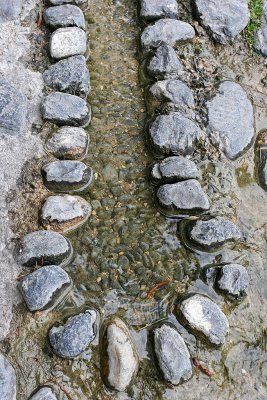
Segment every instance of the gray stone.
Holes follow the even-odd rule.
[[[72,246],[69,240],[59,233],[39,230],[28,234],[21,240],[19,245],[18,254],[18,261],[21,265],[29,267],[33,267],[37,265],[45,266],[46,265],[65,265],[71,260],[73,252]]]
[[[214,345],[223,345],[225,341],[225,337],[229,332],[229,324],[227,318],[217,305],[217,304],[204,295],[196,294],[182,301],[178,308],[178,315],[181,323],[189,327],[195,334],[203,337]]]
[[[218,89],[218,93],[214,98],[207,102],[208,116],[208,132],[210,135],[212,142],[220,147],[229,159],[235,159],[245,152],[252,144],[254,136],[254,118],[252,105],[246,93],[240,85],[230,81],[226,81],[221,83]]]
[[[22,8],[22,0],[0,0],[0,23],[6,22],[7,21],[14,20],[18,18],[21,12]]]
[[[100,343],[100,370],[101,376],[105,384],[110,388],[117,391],[125,391],[134,380],[138,370],[139,364],[137,352],[134,345],[127,327],[121,319],[115,318],[105,322],[102,328]]]
[[[148,21],[150,21],[162,18],[177,18],[178,12],[178,8],[177,1],[175,0],[141,0],[140,16],[143,20]]]
[[[85,20],[84,15],[80,8],[74,5],[60,5],[62,6],[51,7],[47,8],[44,13],[43,16],[45,24],[54,29],[66,27],[70,27],[75,26],[79,28],[85,29]]]
[[[165,159],[157,163],[154,163],[151,169],[151,176],[152,182],[156,184],[165,183],[174,183],[185,180],[192,179],[196,179],[198,176],[198,170],[196,164],[192,161],[184,157],[180,156],[173,156]]]
[[[177,55],[174,49],[170,45],[164,44],[157,48],[155,53],[149,61],[147,65],[147,71],[150,76],[156,79],[163,79],[173,77],[173,78],[177,77],[181,75],[183,71],[183,67],[179,60]]]
[[[70,160],[62,160],[60,161],[55,161],[45,165],[42,169],[42,173],[44,178],[44,183],[47,188],[56,192],[78,192],[82,191],[86,189],[92,184],[93,180],[93,170],[80,161]]]
[[[189,24],[185,22],[172,19],[162,19],[145,28],[141,36],[141,44],[144,51],[148,51],[154,49],[158,47],[164,43],[169,45],[173,47],[180,43],[194,38],[195,34],[194,28]]]
[[[222,44],[226,44],[228,40],[234,39],[247,25],[249,21],[249,15],[248,0],[212,0],[214,1],[206,0],[194,0],[196,11],[202,24],[209,30],[214,40]]]
[[[87,43],[86,34],[83,30],[77,27],[69,27],[65,28],[60,28],[55,31],[51,36],[49,47],[50,51],[51,57],[55,59],[60,59],[65,58],[76,55],[81,55],[85,54],[86,50]]]
[[[1,400],[16,400],[16,375],[15,371],[13,367],[5,357],[1,354],[0,355],[0,396]]]
[[[209,210],[209,200],[198,181],[192,179],[185,181],[171,184],[167,184],[160,186],[156,193],[156,199],[161,211],[166,215],[171,216],[188,213],[191,214],[198,214]]]
[[[256,50],[260,52],[263,56],[267,57],[267,0],[264,0],[263,3],[263,13],[261,22],[261,26],[256,35],[256,42],[255,46]]]
[[[149,144],[156,155],[164,156],[175,155],[186,155],[192,153],[193,150],[196,143],[200,138],[201,132],[199,127],[190,119],[179,113],[171,113],[168,115],[159,115],[152,123],[149,129]]]
[[[89,0],[49,0],[50,4],[55,5],[59,5],[72,3],[77,5],[81,5],[89,2],[87,1]]]
[[[192,367],[190,359],[190,355],[186,345],[183,339],[174,326],[164,324],[153,331],[154,348],[158,364],[164,378],[168,382],[174,385],[178,385],[180,383],[189,379],[192,375]]]
[[[41,221],[43,226],[48,230],[60,232],[67,232],[75,229],[85,222],[86,222],[90,215],[92,210],[90,204],[80,196],[62,195],[55,195],[47,198],[42,208],[41,215]]]
[[[22,134],[25,122],[26,116],[26,97],[8,82],[2,79],[0,81],[0,135],[16,136]]]
[[[218,288],[226,293],[235,297],[239,297],[244,295],[249,285],[249,277],[246,269],[242,265],[236,264],[229,264],[221,267],[218,275],[217,282]]]
[[[51,66],[44,72],[43,77],[46,85],[55,90],[83,97],[87,96],[90,90],[90,76],[89,71],[86,65],[86,61],[84,56],[74,56],[66,59],[62,60]]]
[[[93,310],[86,310],[85,312],[68,318],[64,325],[58,326],[54,326],[49,332],[49,339],[54,352],[59,356],[65,358],[73,358],[77,356],[83,352],[93,340],[95,338],[96,332],[95,324],[97,317],[97,313]]]
[[[60,266],[46,266],[39,269],[22,278],[18,285],[20,291],[30,311],[40,311],[54,307],[65,297],[72,287],[72,281],[66,272]]]
[[[58,398],[54,392],[52,388],[48,387],[43,387],[30,398],[30,400],[58,400]]]
[[[83,127],[88,125],[91,119],[91,112],[87,105],[86,101],[76,96],[69,94],[57,92],[54,92],[45,97],[44,98],[41,107],[42,114],[44,119],[59,125],[84,126]]]
[[[86,155],[89,144],[89,136],[86,131],[82,128],[68,127],[67,126],[61,128],[57,131],[49,138],[46,141],[45,147],[47,151],[53,154],[56,158],[61,159],[83,159]]]
[[[259,173],[260,175],[260,182],[262,187],[266,192],[267,190],[267,158],[262,165],[261,165]]]

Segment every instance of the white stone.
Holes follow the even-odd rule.
[[[86,50],[86,33],[82,29],[75,27],[68,27],[66,28],[61,28],[56,30],[52,35],[50,41],[50,49],[51,57],[55,59],[61,59],[72,56],[77,55],[81,55],[85,54]]]

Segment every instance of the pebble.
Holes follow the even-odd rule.
[[[25,123],[27,110],[26,103],[26,97],[21,93],[12,85],[6,80],[0,79],[0,135],[17,136],[22,134]]]
[[[38,265],[44,266],[47,265],[65,265],[71,260],[73,253],[73,249],[71,244],[69,240],[59,233],[40,230],[27,234],[21,241],[19,247],[18,254],[17,258],[19,263],[24,266],[31,267]]]
[[[43,15],[44,21],[46,25],[53,29],[68,27],[72,27],[75,26],[79,28],[85,29],[85,20],[84,15],[81,9],[74,5],[70,5],[66,4],[68,5],[63,5],[54,7],[50,7],[46,9]]]
[[[65,358],[73,358],[77,356],[83,352],[93,340],[95,338],[96,332],[95,324],[97,317],[97,313],[93,310],[86,310],[86,311],[77,315],[69,317],[63,325],[58,326],[54,326],[49,332],[49,340],[54,352],[59,356]]]
[[[100,370],[101,376],[105,384],[111,389],[121,392],[126,390],[133,382],[136,376],[138,370],[139,364],[137,352],[133,343],[128,329],[124,322],[118,318],[115,318],[105,322],[101,329],[100,348]]]
[[[255,46],[256,50],[260,52],[263,56],[267,57],[267,0],[263,0],[263,13],[261,22],[261,26],[256,35],[256,42]]]
[[[147,65],[147,71],[150,76],[155,79],[175,78],[181,75],[183,71],[183,67],[179,60],[177,55],[174,49],[170,46],[166,44],[163,44],[156,49],[155,53],[149,61]]]
[[[53,266],[47,266],[40,268],[21,279],[18,285],[20,291],[26,303],[29,310],[33,312],[53,308],[65,297],[72,287],[72,280],[68,275],[61,267],[52,265]]]
[[[200,128],[190,119],[179,113],[171,113],[168,115],[158,115],[152,123],[149,129],[149,143],[155,155],[163,156],[176,155],[182,155],[184,156],[191,153],[194,149],[195,145],[201,134]]]
[[[53,388],[47,387],[43,387],[30,398],[30,400],[58,400],[58,398],[52,389]]]
[[[55,6],[58,5],[73,3],[77,5],[81,5],[89,2],[87,1],[89,0],[49,0],[50,4],[55,5]]]
[[[140,9],[140,16],[142,20],[147,21],[152,21],[157,19],[166,18],[177,18],[178,12],[178,8],[177,1],[175,0],[158,0],[154,1],[148,0],[141,0]]]
[[[234,82],[229,81],[225,81],[218,87],[218,93],[206,104],[208,112],[208,125],[207,129],[213,143],[220,147],[228,158],[234,160],[244,153],[252,144],[254,136],[254,122],[253,107],[246,93],[240,85]]]
[[[192,161],[184,157],[180,156],[172,156],[165,159],[159,162],[155,163],[150,167],[152,183],[156,184],[165,183],[174,183],[185,180],[194,179],[198,178],[199,173],[196,164]]]
[[[155,355],[160,369],[165,380],[171,384],[176,385],[191,378],[192,374],[192,367],[190,359],[190,355],[186,345],[183,339],[174,326],[167,324],[163,324],[153,331],[153,339]]]
[[[195,334],[205,338],[207,340],[213,345],[223,345],[225,341],[225,337],[229,332],[229,324],[227,318],[217,305],[210,299],[206,296],[198,294],[195,294],[190,297],[182,301],[178,308],[178,314],[180,322],[184,325],[188,326]]]
[[[16,400],[17,397],[16,392],[16,374],[14,368],[4,356],[4,355],[0,354],[0,396],[1,400]]]
[[[81,55],[85,54],[87,45],[86,33],[82,29],[75,27],[69,27],[65,28],[60,28],[52,33],[49,46],[51,57],[55,59],[60,59],[76,55]]]
[[[67,232],[75,229],[85,222],[86,222],[90,215],[92,210],[90,204],[80,196],[62,195],[55,195],[47,198],[42,208],[41,214],[41,218],[42,224],[45,228],[45,229],[59,232]]]
[[[250,15],[249,13],[248,0],[213,0],[212,2],[209,0],[194,0],[194,4],[196,9],[196,12],[201,22],[208,30],[211,34],[214,40],[222,44],[226,44],[229,40],[233,40],[248,24]]]
[[[191,215],[198,214],[209,210],[209,200],[207,196],[201,187],[200,183],[196,180],[193,179],[189,180],[172,184],[167,184],[160,186],[156,193],[156,199],[161,211],[165,215],[172,216],[189,213]]]
[[[46,85],[54,90],[67,93],[85,98],[88,94],[90,90],[90,76],[89,71],[87,67],[85,57],[80,55],[61,60],[55,64],[49,67],[49,69],[44,72],[43,77]]]
[[[55,161],[45,165],[42,170],[45,186],[49,189],[53,191],[60,192],[75,192],[82,191],[86,189],[92,184],[93,180],[93,170],[80,161],[68,160],[63,160],[59,161]]]
[[[216,281],[218,288],[227,294],[236,297],[240,297],[244,295],[249,285],[249,277],[246,268],[241,265],[237,264],[228,264],[221,267]]]
[[[1,0],[0,3],[0,23],[5,23],[3,22],[14,20],[18,18],[21,12],[22,8],[22,0],[11,0],[13,1],[7,0]]]
[[[167,44],[174,47],[180,43],[195,38],[195,33],[194,28],[189,24],[185,22],[173,19],[161,19],[152,24],[145,28],[141,36],[141,44],[144,51],[148,51],[156,48],[163,44]]]
[[[86,101],[76,96],[69,94],[57,92],[53,92],[44,98],[41,107],[42,114],[44,119],[59,125],[63,125],[80,126],[85,127],[90,123],[91,119],[91,111],[88,107]]]

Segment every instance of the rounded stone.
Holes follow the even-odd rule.
[[[74,5],[70,5],[66,4],[68,5],[64,5],[53,7],[47,8],[43,14],[45,24],[54,29],[66,27],[71,27],[75,26],[79,28],[85,29],[85,20],[84,15],[81,9]]]
[[[85,54],[86,50],[87,43],[86,34],[82,29],[75,27],[68,27],[66,28],[60,28],[55,31],[51,36],[50,43],[49,45],[51,57],[55,59],[60,59],[76,55],[81,55]]]
[[[166,44],[163,44],[156,49],[155,53],[152,57],[148,62],[147,67],[147,71],[150,76],[155,79],[163,79],[173,77],[173,78],[177,77],[181,75],[183,71],[183,67],[179,60],[177,55],[174,49],[170,46]]]
[[[19,263],[24,266],[31,267],[38,265],[44,266],[47,265],[65,265],[71,260],[73,252],[72,246],[69,240],[59,233],[39,230],[28,234],[20,241],[17,258]]]
[[[171,156],[173,157],[168,157],[161,161],[153,164],[150,168],[150,172],[151,178],[153,184],[170,183],[175,183],[186,180],[198,178],[199,173],[196,164],[192,161],[184,157],[180,156]]]
[[[58,399],[57,395],[56,395],[51,387],[46,386],[37,391],[31,398],[30,396],[30,400],[58,400]]]
[[[177,18],[178,12],[178,8],[177,1],[175,0],[153,0],[155,1],[147,0],[141,0],[140,9],[140,17],[145,21],[152,21],[157,19],[166,18]]]
[[[235,297],[239,297],[244,295],[249,285],[249,277],[246,268],[241,265],[237,264],[228,264],[221,267],[216,281],[218,288],[224,292]]]
[[[14,368],[4,356],[4,355],[0,354],[0,398],[4,400],[16,400],[17,398],[16,381],[16,374]]]
[[[84,4],[88,2],[88,0],[49,0],[50,4],[57,6],[58,5],[73,3],[73,4],[80,5]]]

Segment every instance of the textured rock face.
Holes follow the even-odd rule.
[[[13,136],[20,135],[22,132],[24,127],[26,115],[26,97],[10,84],[6,81],[0,78],[0,135],[9,135]]]
[[[92,209],[89,203],[80,196],[62,195],[58,195],[56,196],[51,196],[47,198],[42,208],[41,215],[41,220],[44,227],[49,230],[60,232],[67,232],[75,229],[87,220],[91,214]]]
[[[53,327],[49,332],[49,339],[52,347],[55,353],[59,356],[65,358],[73,358],[77,356],[84,351],[93,340],[95,336],[95,324],[97,315],[94,310],[88,310],[85,312],[68,318],[65,324],[61,326],[57,327]]]
[[[85,97],[87,96],[90,90],[90,78],[89,71],[86,65],[86,61],[84,56],[74,56],[66,59],[62,60],[51,66],[50,66],[48,70],[44,72],[43,77],[46,85],[57,91],[64,92],[74,95]]]
[[[162,44],[167,44],[173,47],[177,45],[181,42],[188,40],[193,39],[195,35],[195,31],[191,25],[185,22],[172,19],[162,19],[145,28],[141,36],[141,42],[143,50],[146,51],[157,48]]]
[[[151,125],[149,131],[149,144],[151,145],[152,149],[156,155],[163,155],[167,156],[172,155],[186,155],[192,152],[197,141],[200,137],[200,129],[193,121],[179,113],[171,113],[168,115],[161,115],[157,117]]]
[[[261,24],[261,28],[258,31],[256,35],[256,44],[255,46],[258,51],[264,56],[267,57],[267,0],[264,0],[263,3],[263,12]]]
[[[4,400],[16,400],[16,376],[14,368],[2,354],[0,354],[0,398]]]
[[[221,267],[218,277],[217,282],[218,288],[223,291],[235,297],[238,297],[244,295],[249,285],[249,277],[246,269],[242,265],[236,264],[229,264]]]
[[[226,81],[221,83],[218,89],[218,94],[211,100],[207,102],[208,116],[208,131],[213,142],[221,148],[229,159],[235,159],[243,153],[252,143],[254,135],[254,118],[252,105],[245,92],[240,85],[230,81]]]
[[[29,267],[33,267],[37,265],[65,265],[71,259],[73,251],[71,243],[64,236],[60,234],[55,232],[43,231],[37,231],[31,233],[27,235],[21,240],[18,253],[18,261],[21,265]]]
[[[87,132],[83,128],[67,127],[62,127],[51,136],[46,142],[46,150],[54,155],[57,159],[82,159],[86,155],[87,149],[89,145],[89,138]]]
[[[87,0],[49,0],[50,4],[55,5],[59,5],[72,3],[77,5],[81,5],[86,3],[89,1]]]
[[[227,318],[216,304],[206,296],[196,294],[181,302],[179,307],[179,311],[182,323],[187,325],[195,333],[205,337],[211,344],[216,345],[221,345],[225,343],[225,338],[229,331],[229,324]]]
[[[163,183],[161,182],[168,183],[174,183],[185,180],[192,179],[196,179],[198,176],[198,170],[196,164],[188,159],[184,157],[180,156],[172,156],[174,157],[169,157],[158,163],[153,164],[151,168],[151,174],[152,182],[156,184]]]
[[[86,33],[82,29],[75,27],[69,27],[65,28],[60,28],[55,31],[52,35],[50,41],[50,53],[52,58],[56,59],[60,59],[76,55],[81,55],[85,54],[86,50]]]
[[[259,172],[260,178],[260,182],[262,187],[266,192],[267,190],[267,159],[266,159]]]
[[[214,39],[219,43],[226,44],[228,40],[234,39],[246,26],[249,21],[249,15],[248,0],[212,0],[214,1],[206,0],[194,0],[196,11],[203,25],[207,27]]]
[[[0,23],[2,23],[8,21],[17,19],[19,17],[22,7],[22,0],[0,0]]]
[[[189,380],[192,375],[192,367],[190,359],[190,355],[183,339],[174,326],[164,324],[160,327],[155,329],[153,333],[154,345],[154,349],[159,367],[165,380],[174,385],[176,385],[183,381]]]
[[[177,1],[175,0],[153,0],[155,1],[147,0],[141,0],[140,17],[144,20],[146,21],[150,21],[162,18],[176,18],[178,14],[178,10]]]
[[[58,400],[58,398],[54,392],[53,392],[52,388],[48,387],[43,387],[30,398],[30,400]]]
[[[165,215],[171,216],[177,214],[186,214],[184,213],[197,214],[209,210],[209,201],[206,195],[202,189],[198,181],[192,179],[178,183],[162,185],[157,191],[156,195],[157,201],[159,205],[162,209]]]
[[[100,354],[101,376],[105,384],[110,388],[117,391],[125,391],[127,388],[133,381],[137,373],[139,363],[137,354],[129,332],[125,324],[120,319],[116,318],[105,323],[104,327],[102,327],[101,343]]]
[[[88,125],[91,119],[91,112],[88,108],[86,101],[76,96],[69,94],[57,92],[53,92],[44,98],[41,107],[42,114],[44,119],[59,125],[84,126],[83,127]]]
[[[45,24],[54,29],[66,27],[70,27],[75,26],[79,28],[85,29],[85,20],[84,15],[80,8],[74,5],[61,5],[63,6],[50,7],[46,9],[43,15]]]
[[[147,67],[147,71],[150,76],[156,79],[162,79],[170,77],[177,77],[181,75],[183,71],[183,67],[178,58],[174,49],[170,45],[163,44],[157,48],[155,54],[148,63]]]
[[[28,275],[21,280],[18,285],[20,291],[30,311],[39,311],[56,306],[60,301],[69,291],[72,285],[72,281],[66,272],[58,266],[47,266],[39,269]]]

